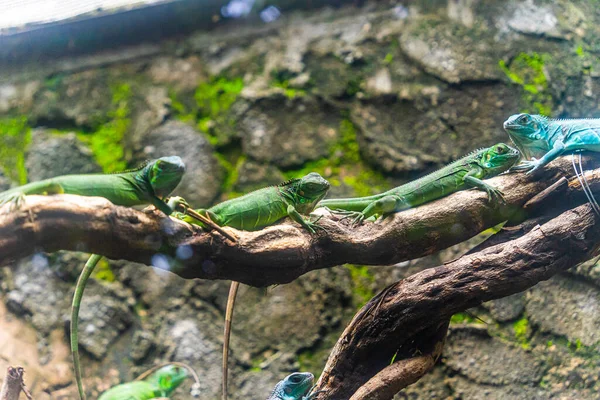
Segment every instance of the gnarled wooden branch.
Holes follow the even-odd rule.
[[[7,370],[2,387],[0,390],[0,400],[19,400],[20,395],[22,391],[28,399],[31,400],[32,397],[25,385],[24,380],[24,369],[21,367],[8,367]]]
[[[311,270],[331,267],[348,262],[371,265],[391,264],[423,256],[463,241],[486,229],[515,215],[527,201],[563,176],[571,177],[573,173],[570,156],[555,161],[537,175],[511,174],[494,178],[488,182],[504,191],[506,204],[490,204],[485,193],[475,190],[462,191],[423,206],[392,215],[384,220],[354,228],[329,218],[322,218],[320,223],[329,231],[311,235],[297,225],[287,222],[255,232],[234,231],[239,241],[233,243],[216,233],[208,233],[184,223],[167,217],[158,212],[146,213],[123,207],[114,206],[104,199],[64,195],[54,196],[28,196],[24,207],[17,212],[5,213],[8,205],[0,209],[0,262],[16,259],[38,251],[75,250],[92,252],[116,259],[124,259],[150,264],[157,259],[164,260],[163,255],[177,261],[171,265],[171,271],[185,278],[224,279],[239,281],[250,285],[261,286],[288,282]],[[599,168],[588,173],[588,180],[593,185],[600,185],[600,172]],[[599,155],[585,157],[586,163],[600,160]],[[579,191],[574,183],[568,187],[573,192]],[[153,262],[157,266],[163,266],[165,262]],[[178,254],[186,257],[177,259]]]
[[[431,349],[422,348],[422,337],[447,321],[453,314],[478,305],[483,302],[507,296],[524,290],[597,254],[600,240],[600,225],[596,224],[598,218],[587,203],[567,211],[540,226],[535,227],[521,237],[489,247],[441,266],[420,272],[390,286],[373,299],[358,313],[337,342],[316,388],[325,391],[318,399],[339,400],[348,399],[364,390],[364,385],[372,384],[371,379],[383,373],[387,380],[401,381],[408,384],[414,382],[417,371],[398,368],[394,371],[389,365],[395,353],[397,360],[413,359],[418,352],[431,353]],[[394,372],[400,374],[392,378],[388,375]],[[393,390],[399,390],[401,385],[397,385]],[[392,396],[379,398],[391,400]],[[428,369],[422,368],[423,374]]]

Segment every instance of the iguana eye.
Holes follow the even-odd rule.
[[[528,120],[529,116],[525,114],[523,115],[522,115],[518,118],[518,122],[521,123],[526,123]]]
[[[501,146],[497,146],[496,151],[499,154],[503,154],[505,151],[505,149]]]

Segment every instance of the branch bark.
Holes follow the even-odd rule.
[[[494,178],[488,182],[504,191],[506,203],[497,205],[488,203],[486,194],[475,190],[462,191],[417,208],[392,215],[384,220],[355,228],[329,218],[322,218],[320,222],[329,232],[310,235],[296,224],[284,223],[255,232],[243,232],[228,228],[240,239],[234,244],[217,233],[207,232],[167,217],[158,212],[147,213],[113,205],[104,199],[64,195],[56,196],[28,196],[24,207],[17,212],[5,214],[6,208],[0,210],[0,261],[13,260],[40,251],[73,250],[93,252],[115,259],[124,259],[149,264],[162,255],[178,262],[171,263],[170,270],[184,278],[221,279],[233,280],[255,286],[262,286],[289,282],[311,270],[331,267],[349,262],[368,265],[387,265],[424,256],[461,242],[490,227],[510,218],[523,219],[522,205],[563,176],[572,177],[572,166],[569,156],[557,160],[534,177],[521,174],[510,174]],[[588,173],[588,181],[593,185],[600,185],[600,169]],[[186,245],[191,251],[192,257],[177,260],[177,250]],[[585,156],[586,162],[600,160],[600,155]],[[568,189],[575,194],[581,190],[574,185]],[[159,267],[166,263],[153,263]]]
[[[27,389],[24,382],[24,369],[21,367],[8,367],[0,393],[0,400],[18,400],[22,391],[28,399],[31,400],[32,396]]]
[[[392,379],[403,384],[394,386],[394,390],[401,390],[401,386],[416,381],[415,376],[426,372],[428,364],[419,371],[410,370],[401,366],[394,371],[389,362],[396,353],[396,360],[408,360],[413,364],[419,360],[414,358],[416,352],[431,353],[431,349],[423,349],[422,338],[442,324],[447,322],[452,315],[490,300],[507,296],[528,289],[539,282],[590,258],[597,254],[600,231],[596,216],[587,203],[567,211],[518,238],[489,247],[441,266],[420,272],[392,285],[380,293],[360,310],[345,330],[333,350],[316,388],[325,391],[318,399],[339,400],[351,398],[362,391],[379,374],[388,374],[387,381],[391,381],[390,374],[397,373]],[[382,386],[387,382],[380,379],[378,383]],[[393,395],[379,398],[391,399]]]

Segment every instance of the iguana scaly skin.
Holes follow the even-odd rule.
[[[169,365],[161,368],[144,380],[129,382],[115,386],[103,393],[97,400],[148,400],[162,397],[167,399],[188,376],[186,369],[173,365]]]
[[[18,208],[21,204],[25,195],[42,194],[68,194],[104,197],[116,205],[127,206],[146,204],[151,204],[167,214],[171,210],[161,199],[170,193],[179,182],[185,170],[182,160],[176,156],[170,156],[151,161],[138,168],[120,173],[110,174],[84,174],[60,176],[23,185],[0,193],[0,206],[12,202]]]
[[[354,218],[354,223],[360,223],[365,219],[375,215],[384,216],[388,214],[412,208],[467,188],[475,188],[487,191],[489,199],[496,198],[501,198],[502,194],[499,190],[485,183],[482,179],[492,177],[509,169],[519,158],[519,151],[503,143],[499,143],[491,147],[477,150],[428,175],[380,194],[358,198],[332,199],[322,200],[317,206],[341,211],[342,213]]]
[[[150,161],[135,169],[116,174],[70,175],[53,178],[45,181],[37,182],[9,191],[10,195],[22,193],[30,194],[44,192],[50,186],[61,188],[61,193],[103,197],[118,205],[129,206],[147,204],[151,204],[169,216],[177,204],[186,203],[182,198],[172,204],[167,204],[164,200],[175,188],[179,183],[185,171],[185,166],[180,157],[170,156]],[[75,377],[81,399],[85,399],[81,377],[81,371],[78,346],[78,315],[82,297],[88,279],[102,256],[93,254],[86,263],[77,282],[72,304],[70,333],[71,347],[73,357]]]
[[[311,173],[301,178],[290,180],[281,184],[257,190],[240,197],[220,203],[208,209],[201,209],[196,212],[207,217],[218,225],[231,227],[242,230],[252,231],[259,230],[275,223],[285,217],[289,217],[313,234],[319,226],[303,218],[301,214],[309,214],[328,191],[330,184],[317,173]],[[240,283],[234,281],[231,285],[227,306],[224,339],[223,364],[223,399],[227,399],[227,371],[230,330],[235,297]],[[203,225],[196,220],[187,216],[180,217],[190,223]]]
[[[600,119],[551,119],[541,115],[532,115],[524,113],[510,116],[504,123],[504,128],[521,153],[525,161],[513,168],[515,170],[520,170],[532,173],[546,165],[564,152],[579,150],[586,150],[600,152]]]
[[[311,400],[315,397],[317,393],[310,394],[314,381],[314,375],[310,373],[292,373],[281,381],[277,383],[267,400]]]

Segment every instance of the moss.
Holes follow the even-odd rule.
[[[218,145],[226,142],[219,134],[217,127],[222,124],[234,125],[235,120],[228,118],[228,111],[235,101],[236,101],[244,86],[242,78],[236,78],[230,79],[221,76],[212,78],[209,82],[201,83],[196,90],[194,97],[197,108],[197,114],[198,128],[202,131],[208,133],[211,137],[211,143]]]
[[[271,82],[271,86],[283,89],[285,96],[290,99],[306,95],[306,91],[296,88],[290,87],[290,83],[289,79],[284,79],[278,74],[271,75],[275,78]]]
[[[356,95],[361,90],[362,78],[363,77],[354,77],[348,80],[345,92],[347,96],[352,97]]]
[[[90,146],[94,157],[105,173],[117,172],[126,169],[126,164],[124,150],[122,144],[124,138],[130,125],[130,112],[129,103],[132,93],[130,85],[126,83],[116,84],[111,86],[112,94],[112,108],[108,115],[109,121],[103,124],[94,132],[90,134],[86,133],[81,133],[77,136]]]
[[[25,152],[31,140],[31,131],[27,124],[27,118],[23,115],[18,117],[6,118],[0,118],[0,137],[1,141],[0,152],[0,161],[4,174],[10,179],[17,182],[21,185],[27,183],[27,173],[25,165]]]
[[[371,287],[375,279],[368,267],[351,264],[348,264],[344,266],[349,271],[353,286],[353,298],[355,306],[359,308],[365,304],[376,295]]]
[[[450,322],[455,324],[470,323],[482,323],[481,321],[475,318],[471,315],[469,313],[463,312],[459,312],[461,313],[454,314],[451,318]]]
[[[184,122],[190,122],[195,121],[196,118],[194,113],[189,111],[187,107],[180,101],[177,94],[174,90],[170,90],[169,92],[170,106],[174,113],[175,118]]]
[[[523,349],[529,349],[530,347],[529,338],[530,330],[528,318],[524,317],[513,323],[513,329],[516,339],[520,344]]]
[[[244,193],[239,193],[231,190],[237,181],[239,176],[239,170],[243,164],[246,160],[246,156],[243,155],[238,157],[234,162],[230,161],[224,154],[217,152],[214,153],[218,161],[225,170],[225,178],[222,183],[221,187],[221,191],[226,194],[227,199],[238,197]]]
[[[357,196],[365,196],[383,191],[388,184],[382,174],[363,163],[360,155],[360,151],[356,135],[356,129],[354,125],[349,119],[345,118],[340,121],[339,132],[340,139],[329,148],[329,157],[321,159],[307,162],[301,168],[282,172],[287,179],[303,176],[311,172],[317,172],[326,178],[332,186],[340,186],[342,183],[352,187]]]
[[[106,259],[102,258],[97,265],[94,270],[93,276],[95,279],[107,282],[112,282],[116,281],[115,275],[109,263]]]
[[[508,66],[504,60],[499,60],[499,66],[509,79],[523,88],[524,92],[523,99],[527,107],[523,112],[533,113],[533,112],[545,115],[550,115],[553,107],[553,100],[551,95],[548,90],[548,82],[544,70],[544,63],[548,60],[548,56],[534,52],[532,53],[520,53]]]

